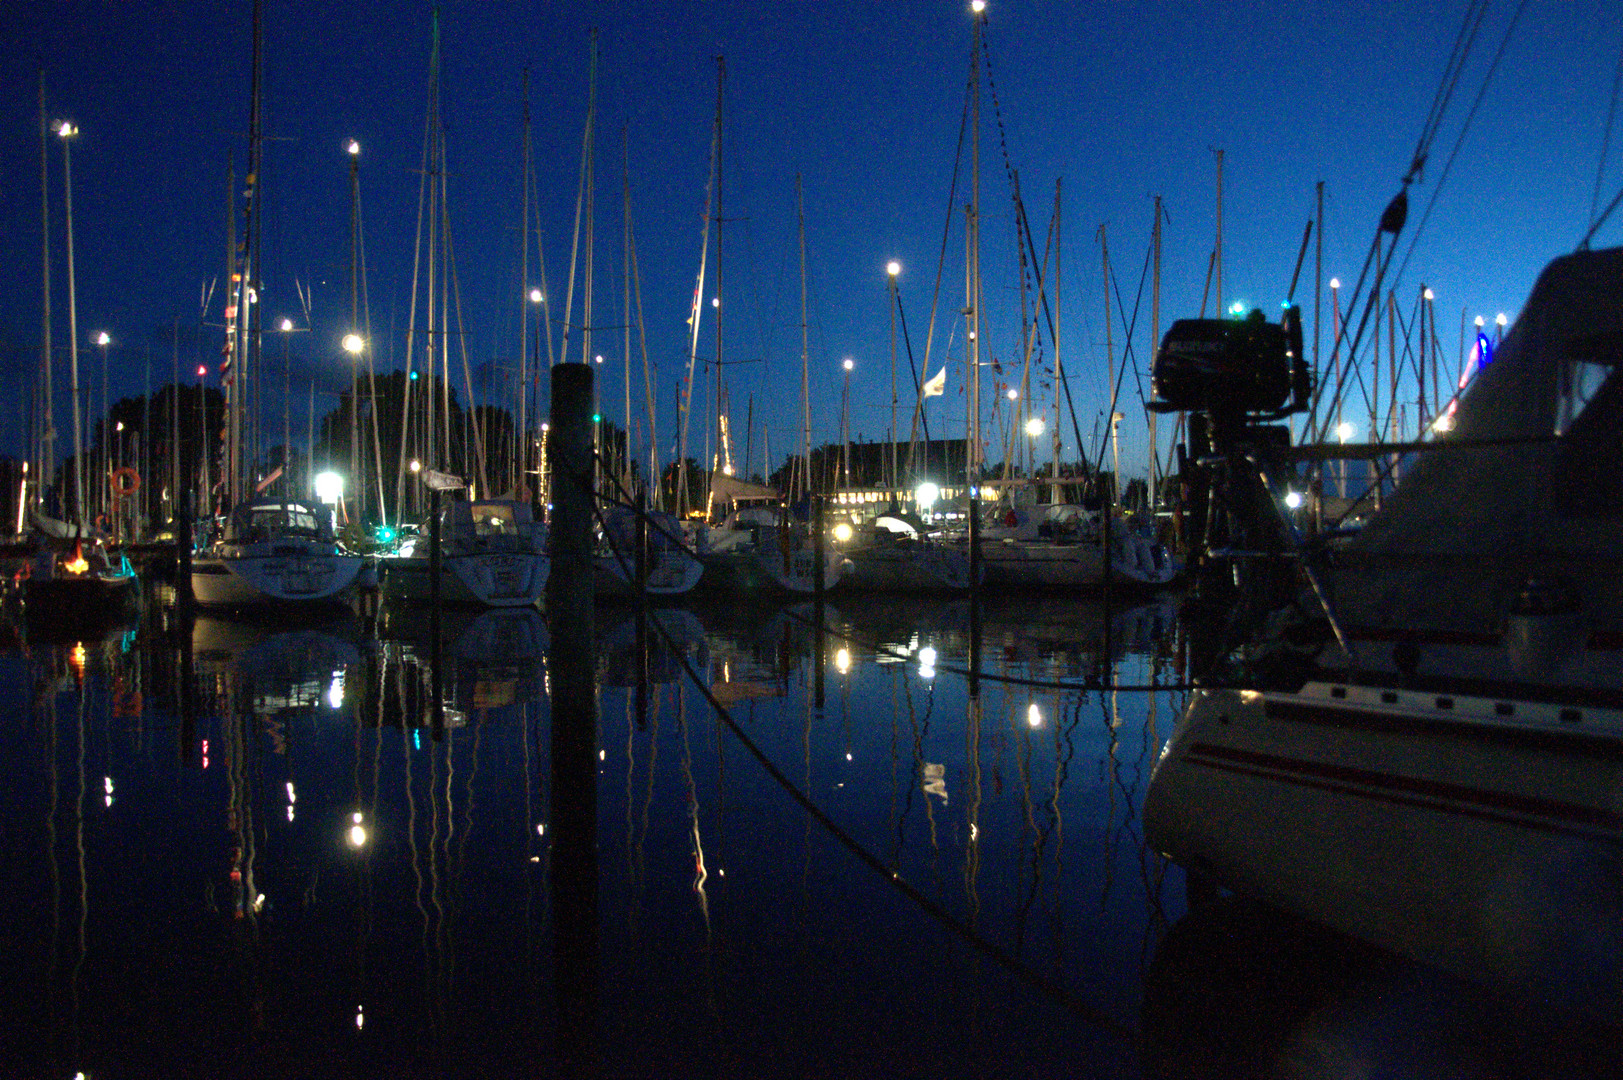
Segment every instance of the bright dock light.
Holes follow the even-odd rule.
[[[887,263],[886,268],[887,275],[894,278],[900,274],[902,268],[900,262],[896,260],[892,260]]]
[[[359,354],[363,349],[365,344],[363,338],[359,335],[354,333],[350,333],[345,335],[342,341],[342,346],[344,350],[352,354]]]
[[[1042,435],[1045,430],[1045,421],[1040,417],[1032,417],[1027,422],[1025,426],[1026,434],[1034,438]]]

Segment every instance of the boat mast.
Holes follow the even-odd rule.
[[[966,449],[966,491],[971,582],[978,581],[980,569],[978,500],[980,472],[979,431],[979,346],[980,296],[979,257],[979,188],[980,68],[985,8],[983,0],[975,0],[973,5],[972,60],[971,198],[966,217],[966,300],[965,304],[968,411]]]
[[[709,234],[717,178],[720,118],[719,114],[720,90],[718,86],[718,114],[714,123],[710,174],[707,181],[705,206],[701,227],[701,256],[689,319],[689,359],[687,375],[680,389],[679,409],[681,422],[677,468],[677,509],[685,515],[689,507],[688,477],[687,472],[689,423],[694,384],[708,254]]]
[[[628,125],[622,124],[624,204],[623,208],[624,228],[624,343],[623,383],[624,447],[619,464],[627,493],[631,491],[632,483],[631,425],[632,421],[631,402],[631,345],[632,261],[633,257]]]
[[[809,335],[803,190],[801,173],[796,174],[796,188],[800,278],[802,357],[801,404],[802,420],[800,446],[802,469],[800,477],[804,484],[802,492],[809,495],[812,488],[810,461],[809,357]],[[791,498],[796,494],[795,483],[796,477],[792,472],[790,487]]]
[[[717,56],[717,102],[714,125],[715,169],[715,217],[717,245],[715,311],[716,429],[716,451],[712,463],[712,470],[720,469],[726,476],[732,474],[723,370],[722,331],[723,326],[722,297],[722,228],[724,220],[722,212],[723,186],[722,156],[723,152],[722,131],[723,92],[725,76],[725,58]],[[713,482],[707,491],[706,518],[711,514],[714,491]]]
[[[351,358],[351,405],[350,458],[351,482],[356,492],[356,520],[365,520],[365,483],[360,434],[360,352],[370,345],[360,334],[359,273],[359,216],[358,143],[351,141],[347,149],[350,160],[349,175],[350,213],[350,288],[351,295],[350,332],[345,344]],[[359,347],[348,348],[353,343]]]
[[[1054,298],[1051,335],[1053,340],[1055,373],[1051,443],[1051,478],[1050,503],[1061,503],[1059,479],[1061,449],[1060,396],[1065,385],[1061,354],[1060,328],[1062,324],[1061,313],[1061,282],[1062,258],[1061,181],[1056,178],[1053,217],[1054,251]]]
[[[1153,266],[1151,348],[1158,347],[1160,340],[1160,287],[1162,236],[1161,230],[1162,210],[1161,196],[1154,197],[1154,218],[1152,228]],[[1149,453],[1147,483],[1147,500],[1149,513],[1153,515],[1158,504],[1159,468],[1157,429],[1157,413],[1146,410],[1146,416]]]
[[[529,441],[527,424],[529,343],[528,338],[529,310],[528,245],[532,176],[529,92],[530,69],[526,64],[523,73],[522,148],[521,243],[521,280],[518,418],[515,440],[517,452],[514,456],[513,489],[517,492],[525,480]]]
[[[79,131],[70,121],[59,121],[58,132],[63,142],[67,271],[70,347],[70,385],[73,415],[75,478],[75,519],[82,527],[86,508],[84,488],[83,444],[79,378],[75,272],[70,141]]]
[[[54,463],[54,420],[52,355],[50,244],[48,181],[48,125],[46,117],[45,77],[43,66],[39,73],[39,109],[42,251],[42,316],[41,339],[41,379],[38,390],[42,394],[38,453],[34,464],[39,473],[35,478],[35,505],[39,499]]]

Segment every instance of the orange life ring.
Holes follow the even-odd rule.
[[[113,471],[108,478],[113,493],[117,496],[130,496],[135,494],[140,490],[141,482],[139,475],[133,468],[125,467]]]

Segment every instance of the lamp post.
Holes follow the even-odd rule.
[[[886,265],[890,332],[891,385],[892,394],[890,430],[890,454],[889,487],[893,503],[897,499],[900,483],[897,465],[896,441],[897,437],[897,358],[896,325],[898,277],[902,267],[898,260],[891,260]]]
[[[520,400],[520,483],[528,484],[528,468],[532,441],[528,434],[527,405],[530,392],[530,381],[539,379],[539,348],[542,331],[542,306],[545,301],[544,292],[539,288],[531,288],[528,293],[528,300],[534,311],[535,330],[529,351],[529,372],[521,371]],[[539,490],[539,466],[538,462],[536,486],[532,491]]]
[[[359,357],[366,347],[365,339],[357,333],[352,332],[343,336],[342,347],[351,357],[352,380],[350,396],[351,400],[351,443],[350,474],[357,477],[364,477],[360,451],[360,430],[359,407],[360,390],[359,379]],[[365,484],[363,480],[358,486],[357,520],[364,518],[364,502]]]
[[[1029,465],[1031,476],[1035,478],[1037,470],[1037,461],[1035,449],[1038,440],[1046,430],[1046,424],[1041,416],[1033,416],[1026,421],[1025,428],[1026,435],[1031,439],[1030,461]]]
[[[80,130],[69,120],[57,120],[51,128],[62,140],[64,167],[65,215],[69,316],[70,362],[70,385],[73,407],[74,453],[74,508],[77,520],[82,524],[85,512],[82,427],[80,393],[78,373],[76,299],[70,141]]]
[[[1355,426],[1348,422],[1339,423],[1336,432],[1340,443],[1344,446],[1353,436],[1356,432]],[[1347,498],[1347,465],[1345,457],[1340,460],[1338,494],[1343,498]]]
[[[850,485],[849,452],[848,398],[850,374],[854,366],[852,358],[845,358],[842,362],[843,373],[841,411],[841,430],[843,487],[849,491]]]
[[[98,495],[104,514],[112,503],[110,491],[106,484],[110,482],[111,450],[107,427],[110,417],[110,411],[108,405],[108,348],[110,344],[110,335],[103,330],[94,337],[94,343],[99,347],[101,354],[101,405],[103,416],[101,423],[102,437],[101,473],[104,477],[104,482]],[[116,512],[116,504],[111,507]]]

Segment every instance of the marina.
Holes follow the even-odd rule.
[[[17,402],[0,423],[0,868],[0,1077],[101,1080],[135,1077],[1097,1077],[1124,1080],[1617,1077],[1623,1024],[1623,262],[1614,146],[1623,82],[1571,57],[1623,44],[1615,13],[1596,2],[1398,18],[1386,11],[1232,10],[1208,0],[1151,18],[1109,5],[861,5],[556,3],[544,19],[393,0],[363,11],[275,0],[98,11],[66,0],[19,16],[0,100],[0,162],[38,168],[38,199],[0,199],[6,235],[39,229],[38,257],[0,259],[0,367]]]
[[[1246,1076],[1316,1060],[1434,1064],[1432,1075],[1606,1075],[1616,1054],[1605,1028],[1517,1007],[1458,980],[1232,897],[1190,907],[1183,872],[1146,843],[1142,805],[1158,755],[1189,699],[1182,672],[1188,616],[1174,597],[1116,608],[1098,602],[1007,600],[972,614],[966,600],[848,601],[843,605],[682,606],[600,619],[594,665],[599,728],[585,778],[561,775],[549,693],[552,640],[544,616],[524,609],[454,610],[442,620],[383,619],[373,631],[354,613],[297,625],[201,613],[182,623],[158,595],[141,621],[80,644],[36,644],[13,636],[0,655],[8,694],[4,752],[18,767],[5,793],[7,981],[4,1021],[8,1075],[580,1075],[584,1076],[935,1075]],[[565,862],[561,792],[594,792],[588,862]]]

